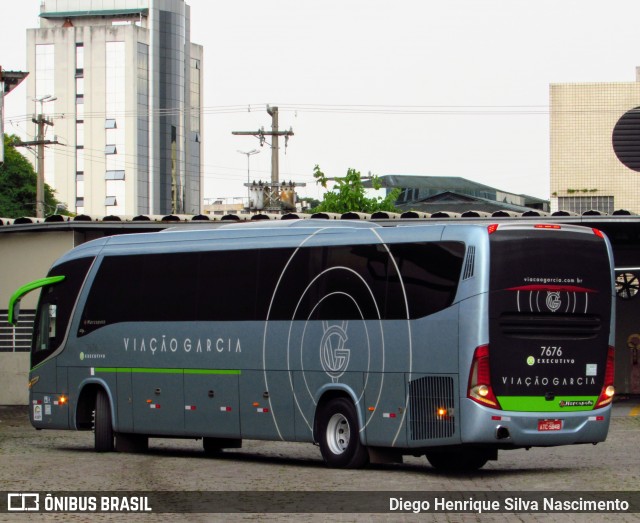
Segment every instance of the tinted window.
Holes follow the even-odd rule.
[[[403,287],[399,285],[399,280],[395,271],[390,273],[389,296],[388,300],[390,304],[400,299],[399,293],[406,293],[410,311],[410,317],[415,318],[430,315],[451,305],[455,297],[461,272],[465,250],[465,244],[456,242],[400,244],[390,246],[395,260],[402,276]]]
[[[274,268],[274,272],[280,271],[284,280],[275,291],[269,319],[312,319],[321,320],[344,319],[402,319],[415,318],[430,315],[451,305],[456,293],[464,255],[464,244],[455,242],[391,244],[388,249],[382,245],[335,246],[301,249],[292,257],[286,270]]]
[[[193,319],[194,303],[194,295],[196,287],[197,257],[189,253],[176,253],[159,255],[114,256],[105,258],[94,281],[83,314],[78,334],[84,334],[104,325],[125,321],[184,321]]]
[[[442,242],[392,245],[389,250],[381,245],[334,246],[293,249],[275,249],[201,252],[107,257],[102,261],[86,304],[78,334],[84,335],[104,325],[127,321],[231,321],[311,319],[392,319],[407,318],[407,307],[412,318],[431,314],[450,305],[455,297],[465,247],[462,243]]]

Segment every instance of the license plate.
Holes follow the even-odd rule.
[[[562,430],[563,421],[558,419],[553,420],[538,420],[538,431],[542,432],[553,431],[558,431]]]

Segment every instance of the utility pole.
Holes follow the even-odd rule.
[[[290,136],[293,136],[293,129],[289,128],[288,132],[278,130],[278,108],[267,105],[267,111],[271,117],[271,131],[265,131],[263,127],[255,131],[232,131],[231,134],[238,136],[254,136],[260,140],[260,146],[263,146],[267,136],[271,136],[271,184],[258,184],[263,192],[267,210],[279,211],[285,206],[285,202],[281,196],[285,189],[281,190],[280,182],[279,141],[280,136],[284,136],[284,145],[286,149]],[[285,190],[292,191],[296,185],[303,186],[306,184],[295,184],[290,181]],[[247,182],[247,187],[251,187],[248,181]]]
[[[232,134],[235,135],[256,136],[260,141],[260,145],[263,146],[265,142],[265,136],[272,136],[271,148],[272,152],[272,164],[271,181],[273,185],[279,183],[279,139],[278,141],[279,136],[285,136],[285,148],[288,141],[289,137],[294,135],[292,129],[285,131],[278,131],[278,107],[271,107],[267,104],[267,112],[272,118],[272,132],[266,131],[262,128],[257,131],[233,131]]]
[[[265,131],[263,127],[255,131],[232,131],[232,134],[239,136],[254,136],[260,140],[260,146],[263,146],[267,136],[271,136],[271,183],[263,184],[261,181],[257,186],[254,181],[253,186],[258,187],[264,196],[264,201],[266,202],[265,209],[278,212],[287,207],[291,208],[292,204],[288,199],[293,199],[294,194],[293,189],[296,185],[301,187],[306,184],[300,183],[296,184],[292,182],[288,184],[280,184],[280,166],[278,157],[279,153],[279,137],[284,135],[284,145],[286,149],[290,136],[293,136],[293,129],[289,128],[288,132],[278,130],[278,108],[267,106],[267,111],[271,116],[271,131]],[[248,182],[246,187],[252,187]]]
[[[279,149],[278,145],[279,141],[278,118],[278,107],[271,107],[267,105],[267,113],[272,116],[272,147],[271,145],[272,153],[271,163],[272,167],[271,172],[272,177],[271,179],[272,183],[279,183]],[[288,132],[284,132],[284,135],[287,141],[289,136]],[[292,129],[289,134],[293,135]]]
[[[40,218],[44,218],[44,204],[45,200],[44,189],[44,146],[59,143],[57,140],[51,140],[45,139],[45,125],[54,125],[52,121],[45,118],[44,114],[40,112],[37,118],[32,118],[32,122],[37,125],[37,139],[32,141],[16,143],[16,146],[37,146],[37,174],[36,197],[36,217]]]

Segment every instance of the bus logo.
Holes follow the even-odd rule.
[[[547,292],[546,303],[547,306],[550,311],[555,312],[560,308],[561,304],[560,292],[554,291]]]
[[[573,285],[539,285],[535,284],[508,288],[504,290],[517,292],[516,303],[518,312],[528,312],[539,313],[546,310],[554,313],[559,311],[562,306],[565,312],[576,313],[582,312],[587,313],[589,306],[589,294],[597,293],[597,290],[585,287]]]
[[[7,511],[11,512],[12,511],[22,512],[29,511],[39,511],[40,508],[39,503],[39,493],[7,493]]]
[[[340,325],[333,325],[329,326],[328,323],[323,321],[323,329],[324,333],[320,343],[320,361],[325,372],[331,377],[334,382],[343,375],[348,366],[350,357],[350,350],[345,348],[345,344],[348,339],[346,331],[348,322],[344,322]]]

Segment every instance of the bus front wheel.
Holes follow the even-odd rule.
[[[114,450],[114,435],[111,411],[108,395],[102,388],[97,393],[96,397],[94,415],[94,424],[95,450],[98,452],[109,452]]]
[[[354,405],[348,398],[335,398],[327,403],[321,410],[319,420],[319,444],[323,458],[328,466],[336,468],[358,468],[366,464],[368,460],[368,452],[365,446],[360,442],[357,415]]]

